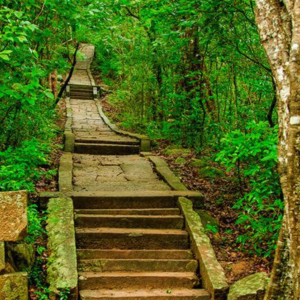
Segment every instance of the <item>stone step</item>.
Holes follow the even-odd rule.
[[[104,192],[102,196],[91,196],[87,197],[83,195],[81,196],[74,194],[73,196],[74,208],[77,209],[142,209],[165,208],[177,208],[176,197],[170,196],[162,193],[161,196],[155,196],[155,193],[145,191],[139,195],[133,196],[129,196],[128,193],[120,193],[117,195],[113,195],[109,193],[105,194]]]
[[[73,100],[88,101],[92,101],[95,99],[91,97],[85,97],[79,96],[81,97],[76,96],[72,97],[73,96],[69,97]]]
[[[73,90],[93,90],[93,86],[89,85],[85,85],[73,84],[68,85],[70,86],[70,90],[72,91]]]
[[[76,141],[78,143],[84,143],[103,144],[108,144],[133,145],[140,145],[140,141],[131,139],[119,138],[117,135],[115,138],[115,136],[111,138],[107,137],[98,137],[93,139],[83,138],[76,138],[75,142]]]
[[[78,153],[94,154],[103,155],[125,155],[138,154],[140,150],[140,147],[136,145],[116,144],[107,144],[87,143],[75,143],[75,152]]]
[[[73,97],[79,96],[77,97],[93,97],[93,92],[87,91],[71,91],[70,94],[71,99]]]
[[[166,259],[162,260],[156,259],[82,259],[78,260],[78,270],[84,272],[118,272],[116,271],[125,272],[145,272],[143,271],[152,272],[197,272],[198,264],[197,260],[178,260]]]
[[[162,249],[189,249],[189,237],[187,232],[183,230],[169,230],[147,229],[99,228],[77,228],[76,231],[77,248],[82,249],[88,248],[89,249]]]
[[[70,95],[70,98],[76,100],[94,100],[94,97],[92,96],[82,96],[84,95],[76,96]]]
[[[93,95],[93,88],[87,89],[83,88],[85,89],[79,88],[71,88],[70,91],[71,95],[73,93],[85,94],[84,93],[90,94],[91,92]]]
[[[129,215],[180,215],[180,210],[177,208],[165,208],[161,209],[79,209],[75,210],[75,214],[79,214],[78,215],[82,214],[103,215],[120,215],[118,216]]]
[[[151,289],[156,289],[165,288],[166,290],[176,288],[182,288],[191,289],[199,285],[199,280],[195,273],[191,272],[144,272],[140,273],[130,272],[79,272],[79,289],[116,289],[116,290],[129,288],[132,289],[136,288]]]
[[[175,289],[169,290],[165,288],[164,289],[138,290],[131,289],[123,290],[118,289],[114,290],[84,290],[80,291],[80,300],[111,300],[115,299],[122,300],[147,300],[145,299],[161,300],[209,300],[210,296],[205,290],[201,289]]]
[[[124,250],[106,249],[102,250],[96,249],[77,249],[77,256],[79,260],[82,259],[151,259],[149,260],[158,259],[179,259],[177,260],[184,259],[193,259],[194,256],[191,250],[175,250],[171,249],[165,250]]]
[[[124,228],[140,228],[173,229],[183,229],[184,225],[184,220],[182,216],[149,216],[127,215],[97,215],[81,214],[77,214],[75,220],[75,224],[77,227],[90,228],[101,227]]]

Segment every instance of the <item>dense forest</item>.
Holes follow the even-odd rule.
[[[46,212],[41,208],[37,195],[42,190],[56,190],[57,164],[61,150],[64,115],[64,84],[76,60],[83,56],[78,49],[80,43],[94,44],[96,50],[92,70],[101,89],[101,101],[109,117],[125,130],[148,135],[153,141],[154,151],[166,157],[177,172],[191,172],[190,163],[205,161],[206,174],[198,165],[188,180],[200,181],[205,178],[206,184],[232,194],[229,202],[218,198],[219,208],[231,214],[229,227],[208,226],[207,232],[212,238],[227,238],[248,258],[258,257],[268,271],[271,267],[283,218],[284,199],[298,199],[292,192],[298,182],[289,176],[291,185],[279,185],[286,171],[297,176],[298,160],[292,155],[290,165],[278,167],[278,135],[281,143],[288,134],[283,130],[285,122],[282,89],[284,85],[278,70],[285,60],[298,61],[300,56],[286,58],[283,53],[289,52],[300,20],[297,11],[299,5],[297,1],[211,0],[142,0],[104,0],[98,1],[40,0],[0,1],[0,191],[28,190],[31,194],[29,210],[29,235],[27,242],[35,245],[38,257],[30,276],[33,288],[32,299],[48,299],[48,291],[42,275],[47,251],[45,245],[46,233],[44,227]],[[268,25],[264,17],[282,21],[286,47],[275,36],[280,33],[279,21]],[[180,161],[176,148],[192,154]],[[290,81],[297,101],[297,79],[291,77]],[[218,220],[217,205],[213,205],[209,210]],[[297,255],[288,254],[287,258],[297,262]],[[292,297],[277,298],[273,295],[266,299],[297,299]],[[286,284],[286,295],[291,293],[290,284]],[[296,76],[299,69],[295,67],[291,76]],[[297,140],[297,129],[290,135]],[[276,46],[279,54],[277,58],[273,57]],[[63,290],[61,299],[68,299]],[[195,184],[196,188],[201,190],[201,184]],[[289,2],[296,2],[292,9]],[[283,149],[279,157],[282,162]],[[274,280],[281,275],[273,275]],[[294,27],[283,22],[293,23]]]

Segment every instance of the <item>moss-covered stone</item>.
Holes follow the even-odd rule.
[[[251,275],[244,278],[235,283],[230,287],[230,291],[228,296],[228,300],[263,300],[266,288],[268,284],[269,278],[268,280],[268,275],[265,273],[257,273],[252,275]]]
[[[178,157],[175,161],[176,164],[180,164],[181,165],[186,164],[186,160],[183,158],[182,157]]]
[[[164,152],[164,154],[169,155],[167,156],[171,156],[178,157],[178,156],[185,157],[189,156],[191,154],[191,150],[187,149],[180,148],[174,149],[167,148]]]
[[[190,165],[193,167],[202,168],[207,166],[207,159],[203,158],[204,159],[192,159],[192,161]]]
[[[208,166],[203,168],[198,171],[200,175],[204,178],[214,179],[218,178],[222,178],[225,177],[225,173],[221,170],[217,168]]]
[[[73,202],[71,198],[53,198],[49,200],[48,209],[49,213],[47,222],[48,222],[47,228],[48,236],[48,248],[51,252],[48,262],[47,280],[50,286],[50,290],[55,291],[66,288],[73,289],[77,287],[77,266],[76,245],[75,238],[74,219]]]
[[[217,220],[203,210],[195,210],[199,216],[201,220],[202,225],[203,225],[206,229],[208,224],[212,226],[214,226],[218,228],[218,224]]]
[[[1,275],[0,278],[0,299],[11,300],[28,300],[28,282],[27,273],[12,273],[14,274],[9,274]]]
[[[35,261],[35,250],[33,245],[32,244],[20,243],[8,243],[6,248],[7,248],[8,255],[11,260],[12,265],[14,266],[16,270],[20,271],[24,271],[32,268]]]

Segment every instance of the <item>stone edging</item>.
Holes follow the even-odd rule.
[[[67,152],[74,152],[75,140],[75,136],[72,130],[73,117],[72,112],[70,101],[70,98],[67,97],[65,101],[66,101],[66,105],[67,119],[65,126],[64,137],[64,151]]]
[[[77,262],[76,242],[75,237],[74,215],[73,200],[67,197],[63,197],[61,198],[53,198],[49,200],[48,205],[47,231],[48,235],[48,248],[51,252],[48,262],[47,281],[50,286],[50,290],[54,295],[58,293],[60,289],[70,288],[72,295],[72,299],[77,299],[77,287],[78,283]]]
[[[211,295],[213,300],[222,300],[227,299],[227,295],[229,290],[229,286],[227,283],[224,270],[217,259],[209,238],[206,234],[199,215],[193,210],[193,207],[201,207],[203,202],[204,196],[199,193],[201,197],[194,198],[193,201],[183,197],[179,197],[178,204],[185,218],[186,230],[190,233],[192,248],[200,265],[200,272],[203,282],[203,286]],[[148,153],[142,154],[149,159],[154,165],[157,172],[171,188],[177,191],[187,191],[188,189],[184,186],[180,180],[171,170],[165,161],[161,158],[156,156],[148,155]]]
[[[110,121],[104,113],[102,107],[99,102],[100,101],[95,100],[95,103],[97,107],[99,113],[104,122],[110,129],[118,134],[134,138],[140,140],[140,147],[141,151],[146,152],[151,150],[151,141],[146,135],[142,135],[128,132],[121,130],[118,129],[116,125],[111,123]]]
[[[97,100],[98,96],[98,92],[96,83],[92,75],[90,67],[94,57],[92,57],[89,64],[88,65],[86,70],[92,86],[93,88],[93,94],[94,100]]]
[[[185,218],[186,230],[190,233],[191,245],[193,250],[200,265],[200,272],[203,286],[211,295],[213,300],[223,300],[227,299],[227,295],[229,290],[229,286],[227,283],[225,273],[222,267],[217,259],[209,238],[206,234],[200,218],[198,214],[193,210],[193,202],[186,198],[180,197],[178,201],[178,204]]]
[[[72,181],[73,173],[73,154],[68,152],[63,154],[60,159],[59,172],[59,191],[64,193],[65,192],[71,192],[73,189]]]
[[[182,191],[188,190],[183,184],[180,180],[171,170],[166,162],[161,158],[157,156],[155,156],[149,155],[151,156],[146,156],[155,166],[155,168],[157,172],[168,184],[171,188],[175,190]]]

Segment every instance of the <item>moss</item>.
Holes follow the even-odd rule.
[[[179,157],[177,156],[185,157],[189,156],[191,154],[191,150],[187,149],[180,148],[174,149],[167,148],[164,152],[166,155],[170,156]]]
[[[181,165],[186,163],[186,160],[184,158],[180,157],[178,157],[175,161],[176,164],[180,164]]]
[[[193,167],[202,168],[207,166],[208,165],[207,160],[208,159],[205,158],[201,159],[192,159],[192,163],[190,165]]]
[[[213,167],[203,167],[205,168],[201,169],[198,171],[201,176],[205,178],[215,179],[216,178],[221,178],[225,177],[225,173],[221,170],[217,168]]]

